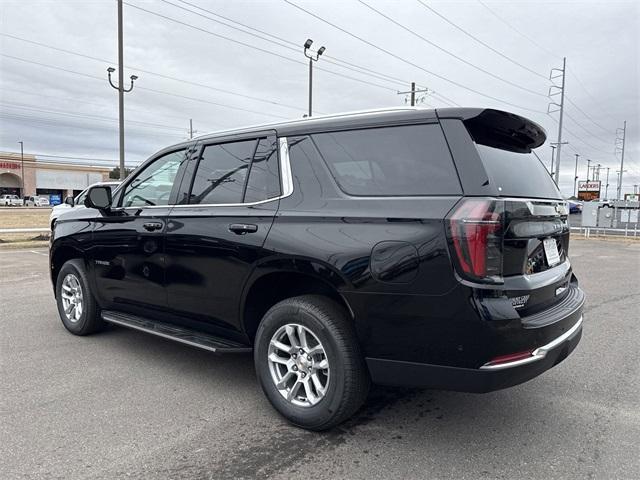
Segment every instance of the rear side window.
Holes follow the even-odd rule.
[[[198,165],[191,192],[190,204],[215,204],[242,203],[243,194],[245,183],[256,145],[256,139],[238,142],[210,145],[205,147]]]
[[[246,187],[244,203],[256,202],[279,196],[280,192],[279,171],[277,149],[277,141],[275,136],[271,136],[259,140],[253,159]]]
[[[396,196],[461,194],[461,188],[454,165],[439,124],[418,125],[376,128],[317,134],[312,137],[338,184],[345,193],[358,196]]]
[[[560,193],[543,164],[534,153],[518,153],[484,145],[475,144],[490,180],[496,187],[502,196],[544,198],[561,199]]]

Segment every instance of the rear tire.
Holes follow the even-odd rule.
[[[59,314],[63,324],[68,331],[75,335],[84,336],[100,330],[104,327],[104,323],[100,316],[99,308],[91,291],[83,261],[79,259],[73,259],[66,262],[61,268],[56,281],[56,298]]]
[[[275,305],[265,314],[256,334],[254,353],[254,361],[258,379],[263,390],[274,408],[290,422],[299,427],[318,431],[328,429],[346,420],[359,409],[367,397],[370,381],[367,369],[351,322],[345,309],[329,298],[317,295],[305,295],[284,300]]]

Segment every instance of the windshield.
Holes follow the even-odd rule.
[[[497,188],[502,196],[545,198],[560,199],[561,195],[558,189],[544,166],[534,153],[520,153],[504,150],[483,145],[476,144],[479,153],[490,180]]]

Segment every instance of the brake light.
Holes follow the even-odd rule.
[[[453,246],[454,256],[457,262],[459,273],[468,279],[492,282],[501,281],[502,273],[502,243],[504,203],[500,200],[481,198],[469,198],[464,200],[454,211],[449,218],[449,232]]]

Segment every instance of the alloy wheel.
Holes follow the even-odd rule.
[[[81,318],[84,308],[82,287],[76,275],[71,272],[64,277],[61,287],[61,294],[64,313],[68,321],[72,323],[77,323]]]
[[[286,324],[278,329],[270,340],[268,351],[268,363],[272,379],[279,392],[286,400],[295,405],[305,407],[314,406],[324,398],[330,381],[330,370],[327,356],[324,347],[314,333],[307,327],[297,324]]]

